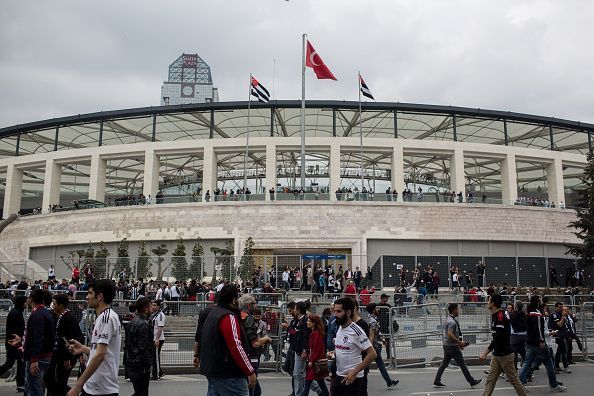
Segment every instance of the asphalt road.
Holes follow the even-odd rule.
[[[387,389],[383,380],[376,369],[372,370],[370,374],[368,390],[368,395],[443,395],[447,396],[458,395],[481,395],[483,390],[483,383],[473,390],[469,387],[459,369],[451,367],[446,370],[441,381],[446,384],[447,388],[437,389],[433,388],[432,384],[437,367],[430,368],[402,369],[389,371],[393,379],[400,379],[400,384],[392,389]],[[150,394],[164,396],[206,396],[207,383],[205,378],[199,375],[167,375],[160,381],[152,381],[150,385]],[[567,395],[594,395],[593,386],[594,364],[586,363],[580,363],[572,366],[573,374],[560,374],[558,379],[569,387]],[[284,374],[272,374],[262,373],[260,378],[264,396],[286,396],[290,394],[291,388],[290,378]],[[530,396],[543,395],[551,395],[545,371],[541,368],[535,375],[535,381],[528,386]],[[515,395],[513,389],[505,379],[499,379],[494,395]],[[10,383],[0,380],[0,396],[17,394],[14,382]],[[124,396],[133,395],[132,385],[120,378],[120,395]],[[488,366],[471,366],[470,369],[475,378],[483,378],[487,375],[483,372]],[[312,391],[311,395],[316,396]]]

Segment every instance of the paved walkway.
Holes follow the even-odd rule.
[[[393,389],[387,389],[383,380],[376,369],[370,373],[368,395],[421,395],[425,396],[434,395],[454,396],[459,395],[481,395],[483,390],[483,383],[473,390],[469,387],[459,369],[449,367],[444,374],[442,380],[448,387],[441,389],[433,388],[432,383],[437,367],[413,369],[401,369],[389,372],[393,378],[400,380],[400,384]],[[160,381],[152,381],[150,385],[150,394],[155,395],[186,396],[206,396],[207,380],[199,375],[167,375]],[[557,378],[569,387],[567,395],[583,396],[592,394],[592,379],[594,375],[594,364],[586,363],[580,363],[572,366],[573,374],[560,374]],[[279,374],[269,374],[263,373],[260,378],[264,396],[287,396],[290,392],[290,379],[287,375]],[[528,387],[530,396],[543,395],[550,395],[546,374],[542,369],[535,372],[536,378]],[[515,395],[513,389],[505,379],[499,379],[494,395]],[[9,384],[0,379],[0,396],[16,394],[14,382]],[[120,395],[127,396],[133,393],[132,386],[120,377]],[[484,370],[488,366],[472,366],[468,368],[476,378],[485,378]],[[315,396],[313,392],[309,394]]]

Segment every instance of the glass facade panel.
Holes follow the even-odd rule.
[[[454,140],[453,135],[453,124],[452,117],[448,115],[436,114],[398,113],[398,137],[407,139]]]
[[[103,134],[102,145],[111,145],[126,144],[144,142],[150,142],[152,139],[152,116],[145,116],[147,117],[114,119],[104,121],[103,128]]]
[[[589,151],[588,138],[587,132],[576,130],[556,128],[553,128],[553,141],[555,150],[566,152],[569,152],[586,155]]]
[[[19,150],[19,155],[34,154],[54,151],[55,133],[55,127],[50,129],[42,130],[24,134],[26,133],[21,134]]]
[[[458,141],[473,143],[490,144],[504,145],[504,122],[500,120],[473,118],[467,118],[458,116],[456,119],[457,135]]]
[[[204,112],[178,113],[158,115],[156,121],[156,141],[162,141],[188,140],[205,139],[209,139],[210,129],[210,111]]]
[[[532,148],[535,149],[550,149],[550,133],[548,125],[537,125],[512,122],[508,121],[507,123],[508,137],[508,144],[511,146]]]
[[[10,136],[0,139],[0,158],[7,158],[16,156],[17,137],[15,134],[14,136]]]

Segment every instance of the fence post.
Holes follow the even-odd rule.
[[[519,272],[519,259],[517,255],[516,258],[516,285],[517,283],[518,287],[522,285],[520,285]]]
[[[545,257],[545,266],[546,280],[546,284],[547,288],[549,288],[551,287],[550,282],[550,277],[549,275],[550,271],[549,266],[549,262],[548,257]]]
[[[393,309],[396,309],[392,307],[388,309],[389,315],[389,343],[388,347],[390,348],[391,358],[391,363],[393,368],[395,369],[397,368],[396,349],[395,342],[396,344],[396,337],[394,333],[393,318]]]
[[[380,284],[382,291],[384,287],[384,257],[382,254],[380,257]]]

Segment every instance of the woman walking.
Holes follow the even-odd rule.
[[[315,380],[319,386],[320,390],[319,396],[328,396],[329,394],[324,378],[328,376],[329,372],[325,370],[316,372],[316,362],[326,358],[326,351],[324,341],[324,326],[319,315],[309,314],[307,321],[307,327],[310,332],[309,343],[309,352],[307,360],[305,383],[305,387],[302,394],[297,396],[305,396],[309,395],[311,384]]]

